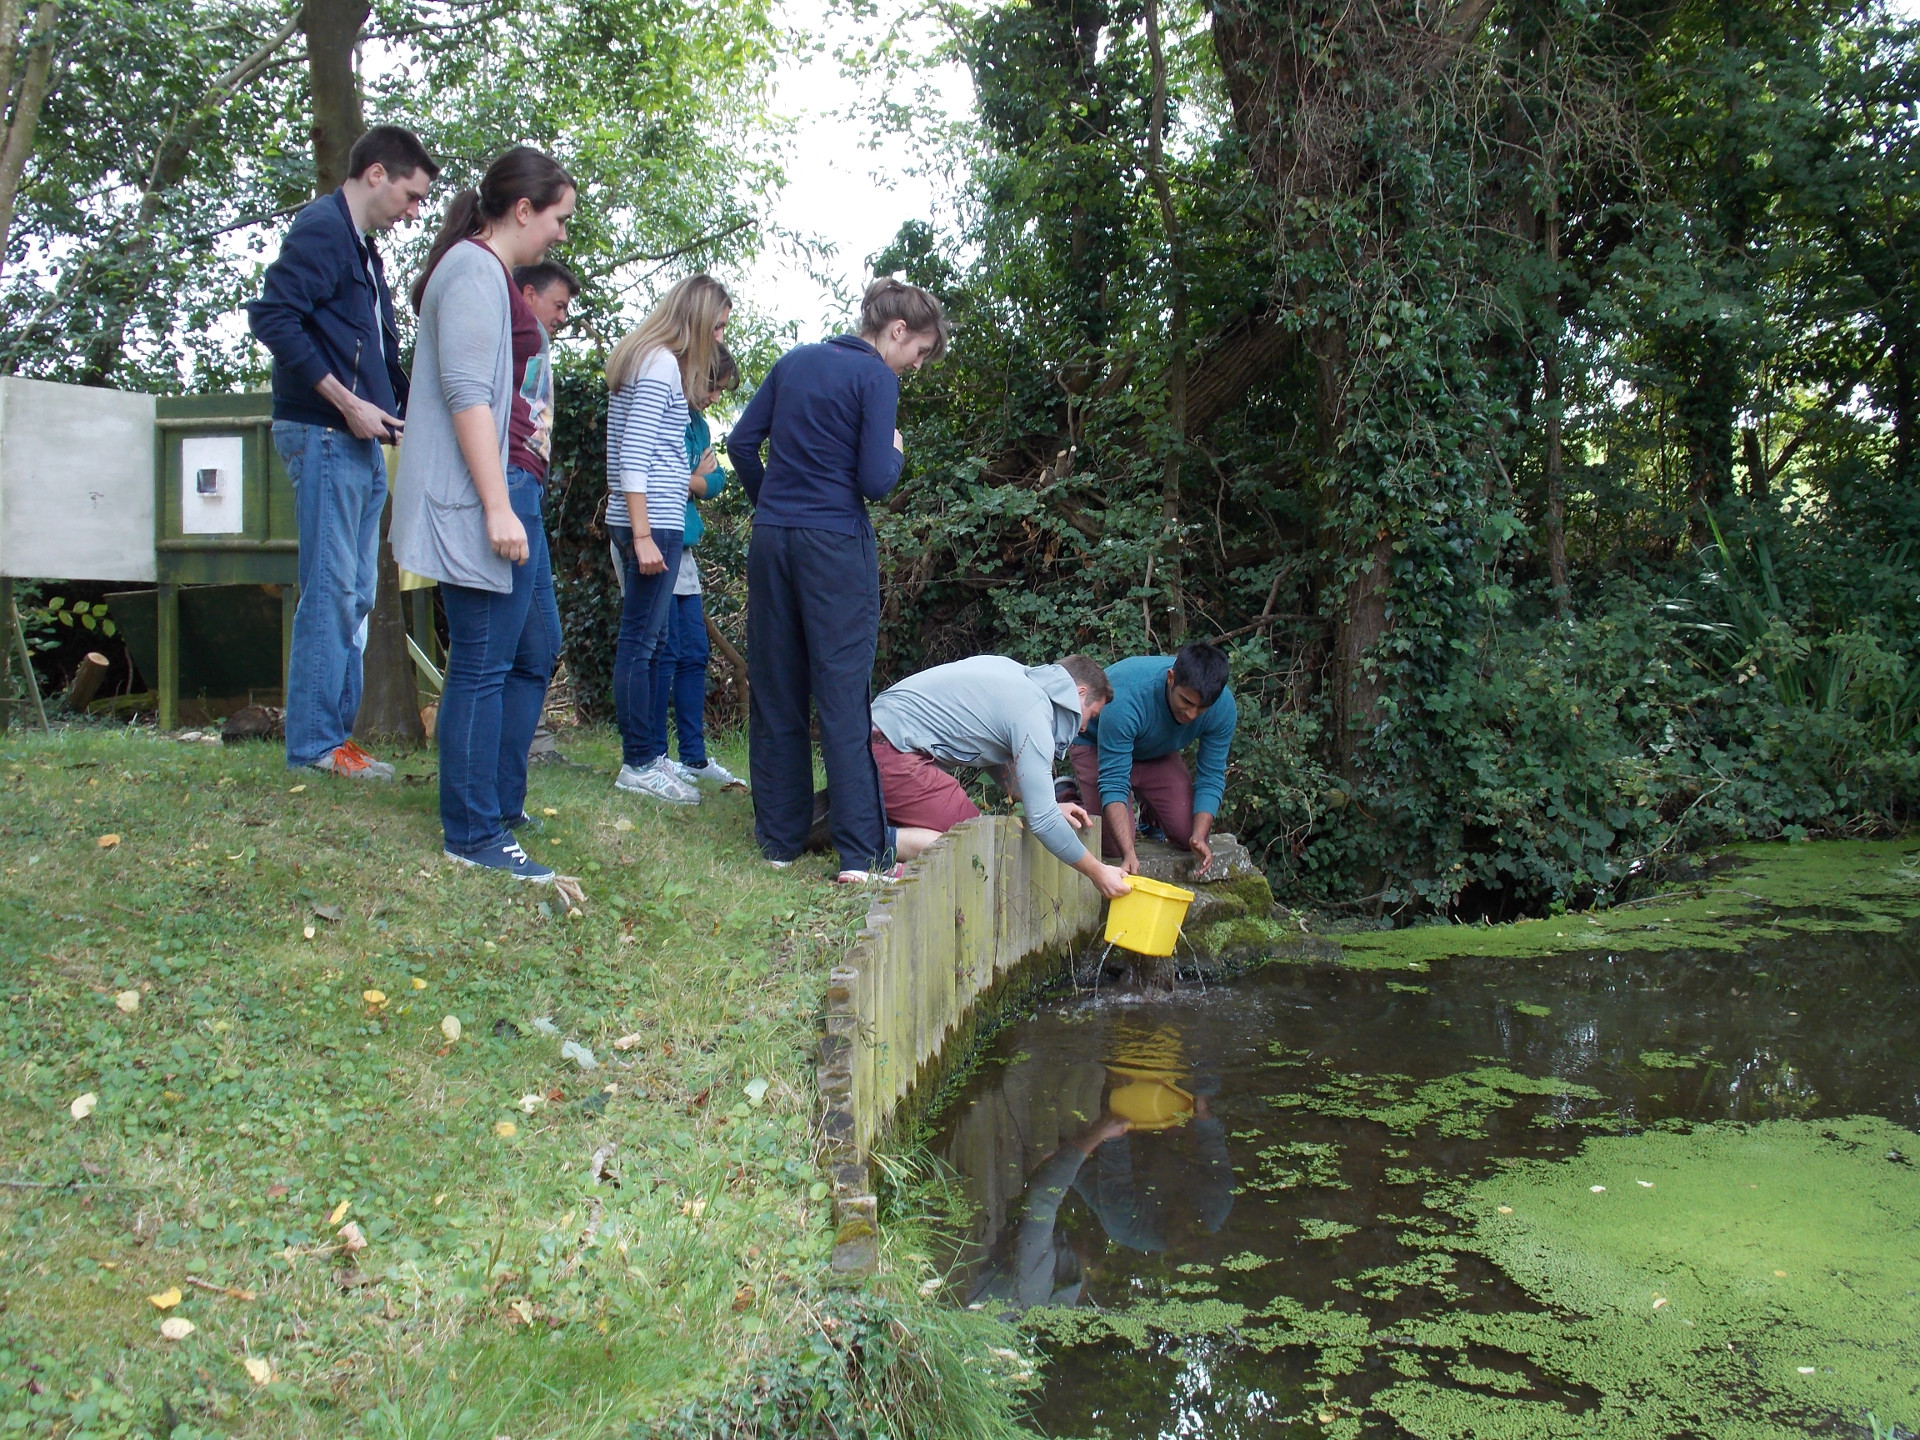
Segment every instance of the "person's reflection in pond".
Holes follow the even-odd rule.
[[[1090,1155],[1125,1137],[1128,1121],[1105,1113],[1084,1135],[1061,1146],[1041,1164],[1029,1181],[1022,1218],[1005,1253],[984,1273],[967,1298],[968,1304],[999,1301],[1019,1311],[1040,1306],[1074,1306],[1080,1302],[1084,1283],[1084,1264],[1057,1225],[1058,1211]]]
[[[1218,1078],[1206,1077],[1193,1081],[1189,1092],[1165,1077],[1115,1070],[1115,1078],[1126,1081],[1110,1090],[1106,1105],[1123,1118],[1122,1129],[1099,1144],[1090,1166],[1078,1167],[1072,1185],[1095,1213],[1107,1235],[1117,1243],[1145,1253],[1166,1251],[1170,1236],[1191,1228],[1213,1235],[1222,1228],[1233,1206],[1233,1175],[1223,1123],[1212,1114],[1211,1098],[1218,1090]]]

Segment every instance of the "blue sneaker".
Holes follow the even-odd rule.
[[[503,845],[486,847],[470,854],[460,854],[448,849],[443,852],[447,858],[467,867],[492,869],[504,873],[516,880],[539,884],[553,883],[555,870],[531,859],[517,842],[510,840]]]

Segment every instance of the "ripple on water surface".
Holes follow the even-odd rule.
[[[970,1303],[1011,1305],[1049,1357],[1036,1418],[1052,1436],[1394,1435],[1489,1440],[1568,1436],[1770,1438],[1781,1435],[1920,1432],[1920,930],[1801,935],[1727,951],[1440,960],[1419,976],[1337,967],[1267,969],[1232,985],[1155,1001],[1067,999],[1002,1032],[933,1139],[973,1203],[955,1282]]]

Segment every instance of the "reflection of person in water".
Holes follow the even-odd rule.
[[[1127,1094],[1150,1082],[1191,1100],[1190,1118],[1126,1124],[1099,1144],[1090,1167],[1076,1166],[1072,1185],[1095,1213],[1107,1235],[1115,1242],[1146,1253],[1166,1250],[1170,1227],[1184,1220],[1211,1234],[1221,1230],[1233,1206],[1233,1176],[1223,1123],[1211,1113],[1210,1098],[1217,1089],[1217,1079],[1193,1083],[1191,1097],[1163,1082],[1136,1081],[1113,1092],[1108,1103],[1123,1114],[1139,1101]]]
[[[969,1303],[997,1300],[1021,1310],[1039,1306],[1073,1306],[1079,1302],[1084,1281],[1082,1261],[1056,1226],[1058,1210],[1090,1155],[1125,1136],[1129,1122],[1107,1113],[1081,1137],[1065,1144],[1045,1160],[1029,1181],[1023,1217],[1005,1254],[986,1271],[967,1298]]]

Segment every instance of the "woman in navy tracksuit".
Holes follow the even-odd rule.
[[[904,449],[896,426],[899,377],[942,355],[948,324],[937,300],[918,287],[881,279],[862,298],[861,332],[795,348],[775,364],[729,436],[728,452],[755,513],[748,563],[748,656],[750,688],[750,766],[757,842],[769,862],[784,867],[801,854],[812,814],[813,779],[808,702],[817,707],[841,882],[860,882],[892,865],[886,823],[870,748],[869,688],[877,644],[879,593],[875,540],[864,506],[885,496],[900,478]],[[765,466],[759,449],[770,440]]]

